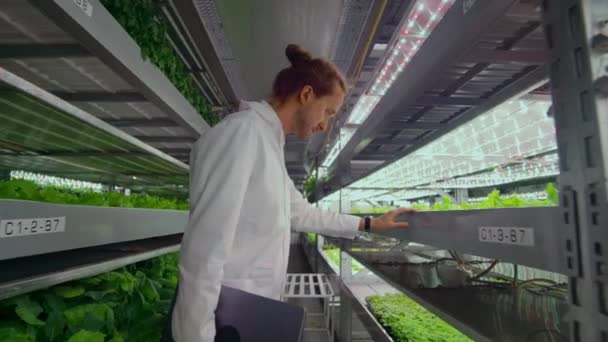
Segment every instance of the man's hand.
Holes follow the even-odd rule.
[[[409,222],[397,222],[396,219],[399,216],[408,213],[413,213],[417,211],[415,209],[407,208],[399,208],[401,209],[396,209],[376,218],[372,218],[370,224],[372,232],[377,231],[375,232],[396,229],[404,229],[409,226]],[[361,224],[364,224],[363,219]],[[360,230],[363,230],[361,225]]]

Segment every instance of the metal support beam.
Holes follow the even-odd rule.
[[[176,127],[177,123],[173,120],[168,118],[156,118],[154,119],[104,119],[105,122],[112,125],[116,127]]]
[[[196,141],[196,138],[187,136],[135,136],[135,138],[144,142],[151,143],[192,143]]]
[[[359,154],[353,157],[353,161],[384,161],[389,160],[394,157],[394,155],[386,154],[385,154],[363,153],[365,154]]]
[[[505,261],[559,273],[563,273],[565,268],[560,259],[560,230],[563,226],[560,220],[559,209],[551,207],[540,207],[536,208],[511,208],[462,211],[420,212],[413,215],[404,215],[398,219],[408,221],[410,225],[408,229],[383,232],[379,234],[419,243],[439,248],[452,249],[463,253]]]
[[[432,130],[442,128],[447,125],[443,123],[423,122],[415,122],[411,123],[404,121],[395,120],[390,123],[390,127],[395,127],[401,130],[407,129],[411,129]],[[346,124],[342,127],[347,128],[353,128],[358,129],[361,125]],[[395,115],[401,117],[404,115]]]
[[[16,229],[8,227],[3,228],[0,243],[0,260],[22,257],[101,245],[183,233],[188,219],[188,212],[175,210],[159,210],[127,208],[112,208],[88,206],[69,206],[29,201],[0,200],[0,216],[4,220],[16,220],[28,218],[48,218],[53,226],[42,234],[35,234],[35,232],[20,232]]]
[[[108,151],[110,150],[102,151],[95,150],[81,151],[65,151],[45,151],[26,153],[0,153],[0,156],[36,157],[44,156],[47,157],[106,157],[129,156],[145,156],[150,154],[144,151]],[[159,150],[167,154],[174,155],[189,155],[191,150],[188,148],[160,148]],[[0,175],[2,175],[2,171],[0,171]]]
[[[101,151],[97,150],[77,151],[69,151],[62,150],[58,151],[43,151],[32,153],[0,153],[0,156],[17,156],[21,158],[32,157],[41,157],[39,156],[60,158],[63,157],[73,158],[84,157],[109,157],[132,156],[141,156],[150,155],[144,151],[126,151],[122,150],[114,151]]]
[[[62,58],[87,57],[91,55],[85,48],[78,44],[2,44],[0,47],[0,59],[12,58],[16,59],[39,58]]]
[[[34,171],[35,173],[39,173],[47,175],[53,175],[59,177],[69,178],[73,178],[78,175],[87,176],[97,176],[106,174],[107,173],[102,171],[96,172],[68,171],[46,171],[43,170],[39,171]],[[142,178],[147,177],[175,177],[184,176],[183,174],[177,173],[155,172],[144,173],[132,172],[127,173],[116,173],[116,175],[127,177],[138,177]]]
[[[417,105],[432,106],[461,106],[470,107],[480,105],[485,99],[475,98],[452,97],[448,96],[423,96],[418,98],[415,102]]]
[[[546,52],[542,51],[524,51],[502,50],[479,49],[479,48],[470,52],[464,59],[465,62],[488,63],[503,64],[516,63],[535,64],[540,65],[545,64],[548,56]]]
[[[340,295],[340,330],[339,337],[340,341],[344,341],[348,342],[352,341],[352,318],[353,314],[352,307],[352,300],[346,295]],[[343,251],[348,249],[352,243],[351,241],[347,241],[340,247],[342,247],[340,255],[340,283],[348,281],[352,278],[352,257],[347,253]]]
[[[191,151],[191,149],[187,148],[161,148],[160,150],[165,153],[172,155],[189,155]]]
[[[65,92],[52,92],[52,94],[68,102],[147,102],[146,98],[140,94],[136,92],[118,92],[114,93],[108,92]]]
[[[448,87],[445,90],[442,94],[448,96],[454,93],[459,89],[469,82],[481,72],[490,65],[488,63],[477,63],[474,67],[470,69],[463,75],[457,80]]]
[[[404,139],[396,138],[394,139],[375,139],[368,145],[397,145],[399,146],[410,145],[416,142],[416,139]]]
[[[569,300],[572,307],[567,317],[570,323],[570,341],[608,341],[608,219],[608,101],[594,84],[606,74],[605,66],[608,59],[608,54],[599,50],[594,50],[591,44],[595,36],[605,31],[608,20],[608,3],[604,0],[554,0],[544,2],[544,26],[551,57],[551,83],[561,172],[559,178],[561,196],[559,217],[562,225],[562,239],[558,249],[563,257],[559,260],[570,280]]]
[[[456,203],[460,204],[465,203],[467,203],[469,198],[469,193],[468,189],[460,188],[455,190],[455,195]]]

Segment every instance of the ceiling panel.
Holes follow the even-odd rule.
[[[274,77],[280,69],[289,65],[283,53],[288,43],[297,43],[316,56],[330,57],[343,5],[341,1],[309,0],[270,0],[258,1],[236,0],[234,1],[219,1],[217,4],[226,34],[243,73],[242,77],[250,100],[255,100],[265,98],[269,95]]]

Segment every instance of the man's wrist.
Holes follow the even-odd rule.
[[[372,224],[373,220],[370,216],[361,218],[359,225],[359,231],[368,232],[370,232],[372,229]]]

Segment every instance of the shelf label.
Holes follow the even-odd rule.
[[[85,12],[84,13],[90,17],[92,16],[93,8],[93,7],[89,1],[90,0],[73,0],[76,5],[81,9]]]
[[[514,245],[527,246],[533,247],[535,245],[534,236],[534,229],[527,227],[501,227],[493,226],[491,227],[486,226],[478,228],[478,238],[480,242],[497,243]]]
[[[65,232],[66,218],[65,216],[63,217],[37,218],[16,219],[2,220],[0,222],[0,238],[7,238],[21,236],[26,236],[42,234]]]

